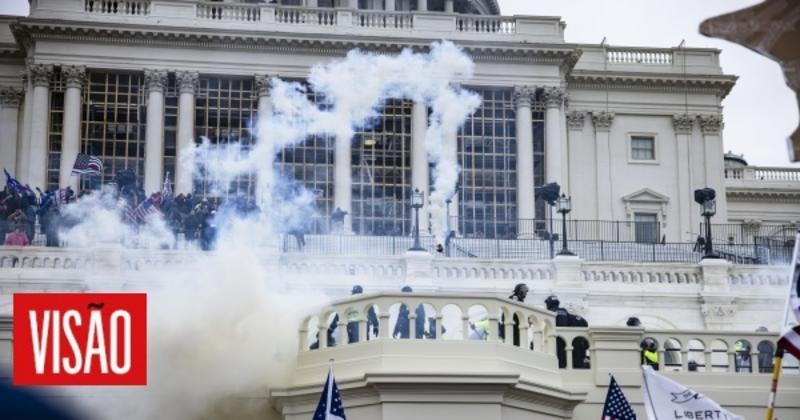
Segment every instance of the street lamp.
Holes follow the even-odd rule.
[[[552,208],[556,206],[556,203],[559,198],[560,186],[558,183],[549,183],[536,188],[535,189],[535,195],[536,199],[542,198],[551,208],[549,220],[549,238],[548,238],[550,250],[550,258],[554,258],[554,242]]]
[[[562,214],[562,249],[557,255],[573,256],[576,255],[568,250],[567,229],[566,220],[566,216],[571,210],[571,197],[567,197],[565,194],[561,194],[556,203],[557,205],[557,212]]]
[[[426,251],[421,245],[419,231],[419,210],[423,207],[424,201],[424,192],[419,191],[419,189],[414,189],[412,196],[412,203],[411,207],[414,209],[415,213],[414,240],[413,246],[408,251]]]
[[[720,258],[713,250],[711,227],[710,218],[716,214],[716,203],[715,198],[716,194],[714,189],[708,188],[701,189],[695,190],[694,195],[695,201],[702,206],[702,211],[701,215],[705,218],[705,237],[704,254],[703,259],[708,258]]]

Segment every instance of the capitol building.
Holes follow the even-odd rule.
[[[423,201],[418,214],[422,250],[411,251],[415,225],[414,191],[430,194],[432,170],[424,145],[429,113],[426,103],[389,98],[368,126],[356,128],[352,140],[318,135],[279,153],[279,171],[314,192],[314,210],[303,247],[289,236],[263,252],[263,262],[284,276],[308,279],[297,287],[323,290],[331,300],[296,326],[299,344],[291,380],[262,396],[272,409],[266,418],[303,419],[312,418],[330,359],[337,360],[336,375],[349,419],[598,419],[612,372],[642,419],[640,341],[650,337],[658,343],[661,368],[668,376],[716,400],[727,409],[749,418],[762,418],[790,276],[789,263],[800,218],[800,169],[754,166],[723,147],[723,102],[738,80],[719,65],[721,50],[686,46],[666,48],[566,42],[566,23],[556,16],[503,16],[496,0],[286,0],[268,1],[128,0],[31,0],[29,16],[0,16],[0,165],[22,182],[43,189],[91,190],[113,181],[119,170],[132,170],[146,193],[160,191],[166,176],[177,194],[216,197],[208,180],[179,165],[180,151],[207,139],[213,145],[237,143],[247,149],[258,142],[253,124],[259,114],[273,112],[271,77],[304,83],[312,66],[343,57],[353,49],[392,56],[407,48],[426,53],[435,41],[450,40],[475,61],[475,76],[460,83],[483,101],[447,143],[461,168],[457,192],[448,202],[446,249],[429,232],[431,214]],[[86,291],[88,279],[114,275],[117,290],[130,289],[150,272],[191,271],[204,252],[191,249],[131,249],[110,245],[106,247],[0,247],[0,296],[25,291]],[[797,360],[786,357],[776,418],[800,419],[800,373]],[[421,338],[395,339],[392,329],[399,305],[423,308],[432,321]],[[716,208],[710,226],[717,258],[704,258],[696,239],[706,233],[701,206],[694,202],[694,190],[708,187],[716,190]],[[11,360],[11,300],[0,298],[0,380],[9,380]],[[361,342],[331,344],[326,329],[337,313],[342,327],[350,312],[357,311]],[[562,215],[535,193],[536,187],[555,182],[572,201],[562,232]],[[543,301],[556,294],[564,308],[587,319],[590,327],[558,327]],[[70,175],[78,153],[98,156],[105,166],[102,175],[78,178]],[[468,340],[476,306],[483,309],[494,329],[488,341]],[[257,194],[258,176],[239,176],[224,196]],[[506,299],[518,282],[531,287],[525,304]],[[368,340],[367,310],[375,307],[382,328]],[[329,220],[337,208],[347,214],[338,230]],[[499,338],[502,329],[519,334],[521,344]],[[353,284],[361,284],[368,293],[345,298]],[[642,327],[626,327],[629,317],[640,318]],[[513,317],[529,322],[498,324]],[[408,284],[415,293],[399,293]],[[309,90],[311,100],[325,100]]]

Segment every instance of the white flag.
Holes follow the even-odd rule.
[[[722,420],[745,420],[744,417],[739,416],[722,409],[720,405],[709,398],[655,372],[651,367],[647,366],[644,370],[644,377],[643,398],[646,411],[649,420],[679,420],[692,419],[703,420],[707,419]]]

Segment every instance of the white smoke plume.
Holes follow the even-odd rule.
[[[303,85],[274,78],[272,84],[273,115],[259,115],[257,132],[259,141],[250,154],[244,157],[238,145],[223,147],[217,146],[213,153],[207,143],[196,150],[194,162],[198,162],[205,173],[214,173],[222,182],[222,188],[227,188],[231,178],[248,172],[257,172],[262,190],[258,192],[262,205],[270,206],[274,201],[272,189],[277,185],[274,166],[275,157],[283,148],[300,143],[313,134],[331,135],[341,138],[352,139],[355,127],[361,127],[377,116],[380,108],[387,99],[408,99],[424,103],[432,109],[424,145],[430,161],[434,164],[433,185],[428,209],[432,215],[433,234],[442,241],[446,235],[446,200],[455,190],[459,174],[456,131],[481,103],[478,95],[460,88],[457,84],[473,78],[474,62],[453,44],[447,41],[433,44],[429,53],[414,53],[409,48],[396,55],[381,55],[353,50],[345,58],[313,67],[308,78],[308,88]],[[307,88],[324,98],[324,103],[320,107],[309,99]],[[209,162],[225,161],[225,164],[203,164],[210,153],[214,156]],[[228,157],[220,160],[220,154]]]
[[[93,291],[106,291],[117,280],[119,289],[148,291],[148,386],[139,388],[79,389],[82,405],[99,419],[234,419],[269,418],[274,415],[265,404],[269,388],[286,385],[297,355],[297,332],[302,318],[312,313],[328,299],[320,293],[309,293],[301,278],[287,278],[277,271],[276,233],[307,220],[313,212],[314,197],[299,184],[278,174],[275,159],[280,151],[318,133],[351,139],[356,128],[369,123],[387,99],[409,99],[426,103],[432,110],[424,144],[434,167],[434,183],[430,201],[434,232],[442,240],[445,234],[445,200],[455,189],[459,171],[454,144],[458,127],[481,104],[477,96],[456,85],[471,78],[475,67],[471,60],[451,42],[434,43],[426,55],[407,50],[393,56],[352,51],[345,58],[316,66],[310,71],[308,88],[293,82],[272,79],[272,115],[260,115],[256,127],[258,142],[250,150],[237,143],[212,145],[207,140],[190,152],[195,176],[201,175],[214,194],[226,195],[236,177],[257,174],[261,188],[257,193],[261,212],[244,217],[232,212],[218,212],[215,223],[220,227],[215,252],[191,254],[197,256],[190,268],[120,272],[120,279],[87,279]],[[123,210],[110,192],[85,196],[66,210],[73,226],[62,234],[70,243],[88,247],[119,243],[136,233],[123,222]],[[121,249],[120,259],[159,259],[163,247],[176,241],[162,219],[154,218],[137,233],[147,239],[137,242],[138,249]],[[309,100],[307,88],[325,98],[321,106]]]

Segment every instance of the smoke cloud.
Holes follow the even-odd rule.
[[[214,220],[219,228],[215,252],[186,254],[196,258],[186,270],[149,270],[119,273],[118,288],[148,292],[148,387],[67,390],[80,396],[81,406],[100,419],[142,419],[269,418],[274,415],[265,402],[270,388],[287,385],[296,357],[300,321],[323,305],[329,299],[321,293],[310,293],[302,278],[287,278],[278,271],[277,234],[307,221],[314,211],[314,196],[297,181],[281,177],[275,162],[280,151],[316,134],[351,139],[356,128],[371,122],[387,99],[406,99],[423,102],[431,109],[424,145],[435,170],[429,204],[434,232],[442,240],[446,234],[445,200],[455,191],[459,172],[455,145],[457,128],[481,104],[478,96],[456,85],[471,78],[475,67],[471,60],[451,42],[434,43],[426,55],[406,50],[393,56],[351,51],[345,58],[312,67],[307,86],[272,78],[272,114],[260,115],[254,127],[258,140],[252,148],[235,143],[213,145],[206,138],[194,149],[180,151],[189,155],[193,173],[208,182],[211,194],[227,195],[237,177],[257,174],[259,213],[243,216],[236,212],[219,211]],[[65,210],[72,225],[62,236],[83,247],[104,247],[112,243],[128,243],[128,238],[139,237],[135,248],[121,248],[121,258],[158,258],[164,246],[176,243],[173,235],[160,217],[151,218],[136,232],[123,221],[124,210],[110,190],[83,197]],[[116,279],[104,279],[96,284],[96,273],[85,279],[92,290],[107,291]],[[324,98],[320,105],[309,100],[309,90]]]

